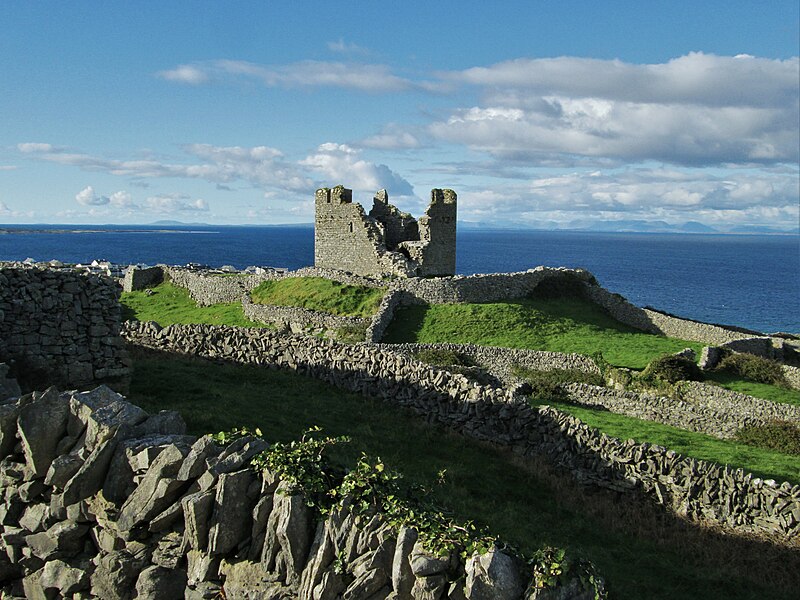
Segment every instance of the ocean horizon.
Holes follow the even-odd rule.
[[[593,273],[602,286],[639,306],[648,306],[686,318],[770,332],[800,332],[800,234],[748,234],[638,232],[605,232],[578,230],[535,230],[459,227],[456,272],[464,274],[523,271],[537,266],[583,268]],[[313,265],[313,226],[309,224],[283,225],[215,225],[164,222],[145,225],[41,224],[0,225],[0,260],[59,260],[72,263],[103,259],[122,264],[173,264],[200,263],[215,267],[230,265],[239,268],[256,265],[291,269]]]

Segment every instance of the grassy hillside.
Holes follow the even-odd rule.
[[[587,299],[565,297],[561,298],[527,299],[497,303],[411,306],[399,309],[384,338],[385,342],[459,343],[520,348],[592,355],[599,352],[612,365],[638,369],[642,369],[655,357],[690,347],[699,352],[704,344],[644,333],[616,321],[601,308]]]
[[[476,520],[528,553],[544,545],[563,547],[594,561],[609,580],[613,597],[619,599],[741,599],[759,597],[792,598],[796,590],[800,559],[796,553],[767,544],[712,533],[665,514],[661,508],[601,490],[584,488],[530,458],[523,465],[506,454],[433,426],[397,407],[338,390],[320,382],[286,372],[240,365],[221,365],[196,359],[134,352],[134,375],[130,399],[149,411],[179,409],[195,435],[240,426],[259,427],[269,441],[290,441],[314,423],[323,427],[326,435],[351,435],[353,443],[334,448],[334,458],[348,465],[363,452],[383,458],[386,464],[403,472],[407,480],[431,486],[438,478],[444,482],[432,486],[432,494],[460,518]]]
[[[386,290],[344,284],[319,277],[293,277],[262,283],[251,292],[250,297],[254,303],[283,306],[295,306],[330,313],[341,316],[370,317],[376,312]]]
[[[200,308],[190,296],[187,289],[176,286],[169,282],[165,282],[151,289],[153,294],[148,295],[143,291],[127,292],[122,294],[120,301],[122,306],[124,319],[134,319],[140,321],[154,321],[162,325],[203,323],[217,325],[225,325],[247,327],[266,327],[266,325],[246,320],[240,303],[217,304]]]

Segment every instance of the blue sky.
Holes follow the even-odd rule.
[[[798,228],[800,129],[800,16],[796,2],[526,2],[266,2],[36,2],[0,2],[0,223],[145,223],[163,219],[224,224],[312,222],[314,188],[344,183],[368,209],[375,190],[386,187],[394,203],[419,216],[433,187],[451,187],[459,193],[460,221],[544,228],[584,227],[595,223],[664,222],[677,227],[690,220],[724,231],[745,227]]]

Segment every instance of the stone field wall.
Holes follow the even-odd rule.
[[[0,469],[3,503],[0,507],[0,593],[3,598],[51,599],[55,598],[185,600],[224,598],[231,600],[348,598],[353,600],[410,599],[521,600],[531,577],[521,560],[496,549],[464,560],[457,555],[434,557],[424,548],[413,528],[394,529],[376,509],[356,514],[348,500],[320,521],[301,495],[295,494],[268,471],[253,469],[251,459],[269,446],[261,438],[243,437],[224,447],[208,436],[197,438],[185,434],[185,424],[177,413],[166,412],[150,415],[103,385],[90,392],[59,393],[55,388],[0,402]],[[592,596],[575,580],[556,590],[533,589],[527,599],[589,600]]]
[[[370,323],[370,319],[354,317],[345,317],[297,307],[265,305],[252,303],[247,295],[242,300],[243,311],[246,318],[258,322],[277,325],[279,329],[288,329],[295,333],[305,332],[314,334],[341,328],[353,327],[366,329]]]
[[[713,523],[734,530],[795,538],[800,530],[800,486],[787,483],[779,484],[736,470],[677,454],[662,447],[611,438],[591,428],[575,418],[549,407],[532,408],[524,398],[501,388],[477,385],[462,375],[434,368],[401,354],[364,344],[346,345],[326,340],[280,335],[267,331],[208,326],[171,326],[160,330],[155,324],[127,322],[124,334],[131,342],[156,349],[250,364],[278,366],[325,381],[339,388],[392,402],[420,413],[430,421],[440,423],[473,438],[487,441],[522,455],[545,455],[583,480],[623,491],[636,488],[691,519]]]
[[[102,276],[80,274],[74,271],[17,266],[0,266],[0,361],[17,360],[27,371],[40,373],[40,377],[54,383],[76,386],[105,379],[123,377],[128,374],[127,360],[122,340],[119,336],[120,320],[119,289],[112,279]]]
[[[600,370],[592,359],[583,355],[541,351],[461,344],[427,344],[404,343],[400,344],[378,344],[381,349],[412,355],[422,350],[431,349],[453,352],[466,356],[506,385],[514,385],[520,381],[512,372],[515,366],[536,370],[575,370],[587,373],[600,374]]]
[[[736,393],[716,386],[693,382],[683,382],[683,400],[665,397],[655,394],[613,390],[608,388],[576,383],[565,385],[564,388],[571,402],[592,407],[602,407],[612,412],[640,419],[657,422],[721,438],[733,438],[738,430],[746,426],[763,425],[776,420],[790,421],[800,426],[800,407],[784,404],[779,404]]]

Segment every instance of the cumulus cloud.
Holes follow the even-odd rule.
[[[27,153],[51,153],[60,151],[60,148],[48,143],[41,143],[27,142],[18,144],[17,147],[20,152]]]
[[[266,65],[240,60],[215,60],[191,64],[180,65],[174,69],[158,72],[158,76],[169,81],[195,85],[208,82],[235,79],[251,79],[269,87],[295,88],[300,87],[331,87],[348,88],[371,93],[382,93],[400,91],[414,87],[411,81],[394,75],[387,65],[308,60],[284,65]]]
[[[134,209],[138,208],[137,204],[133,200],[132,195],[126,191],[117,191],[110,196],[110,205],[117,208],[126,209]]]
[[[391,124],[384,128],[382,132],[365,138],[358,142],[358,146],[366,148],[370,148],[382,150],[394,150],[413,149],[418,148],[422,145],[418,138],[410,132],[394,124]]]
[[[93,187],[92,186],[88,186],[76,194],[75,198],[78,203],[85,206],[100,206],[109,204],[110,199],[106,196],[97,195]]]
[[[15,165],[0,165],[0,171],[9,171],[16,170],[18,167]]]
[[[346,182],[347,187],[361,191],[374,191],[385,188],[394,194],[402,196],[413,196],[413,187],[408,181],[385,165],[373,163],[360,158],[360,151],[345,144],[325,143],[317,147],[317,152],[305,158],[300,164],[308,167],[324,175],[325,179],[332,182]]]
[[[593,221],[658,220],[677,225],[690,221],[700,221],[708,225],[724,228],[746,223],[796,229],[800,213],[800,202],[795,175],[787,174],[754,173],[744,170],[717,175],[698,169],[638,168],[629,167],[621,170],[577,172],[532,178],[528,181],[496,186],[491,189],[469,189],[459,194],[459,217],[468,221],[494,221],[520,225],[538,225],[545,222],[560,226],[569,226]]]
[[[147,198],[144,204],[145,208],[151,211],[166,214],[181,212],[207,212],[209,208],[208,202],[202,199],[190,200],[189,197],[183,194],[162,194],[153,196]]]
[[[800,102],[797,74],[800,64],[797,58],[786,60],[757,59],[749,56],[727,57],[693,53],[662,64],[637,65],[616,61],[566,57],[549,59],[522,59],[440,75],[443,79],[463,85],[476,86],[483,93],[481,104],[454,109],[448,118],[432,122],[429,132],[437,139],[467,146],[509,160],[544,162],[559,156],[578,156],[629,161],[657,160],[682,165],[707,165],[796,162],[800,157],[800,129],[797,118]]]

